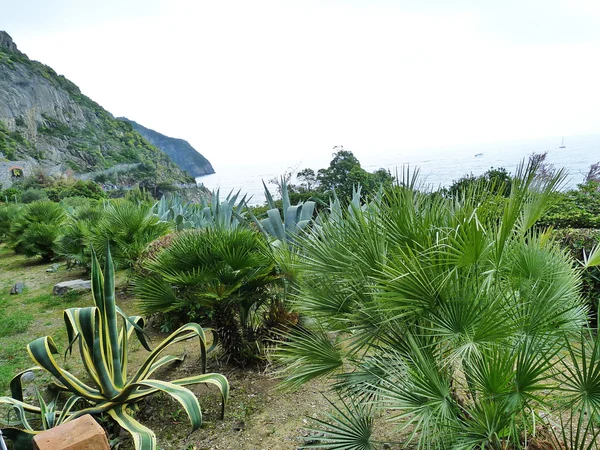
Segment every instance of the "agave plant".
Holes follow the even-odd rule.
[[[235,228],[246,223],[244,216],[247,201],[245,196],[238,201],[240,190],[235,194],[232,190],[225,200],[221,201],[219,190],[215,190],[209,195],[202,195],[199,205],[189,202],[185,202],[180,196],[163,196],[160,201],[155,204],[153,213],[163,221],[169,221],[174,223],[176,230],[180,231],[185,229],[196,228],[218,227],[225,228]]]
[[[14,413],[14,420],[9,415],[8,420],[0,419],[0,426],[4,435],[13,442],[15,449],[29,449],[33,447],[32,439],[38,432],[58,426],[67,421],[72,410],[80,399],[73,395],[60,411],[59,408],[59,396],[47,403],[40,393],[36,391],[39,406],[33,406],[10,397],[0,397],[0,403],[11,405]]]
[[[62,409],[53,413],[62,423],[87,414],[107,413],[133,436],[136,449],[151,450],[156,448],[156,437],[151,430],[135,420],[131,413],[133,407],[145,398],[158,392],[165,392],[180,403],[188,415],[194,431],[202,425],[201,410],[196,395],[184,386],[202,383],[211,383],[219,388],[223,402],[222,415],[229,393],[229,383],[223,375],[215,373],[205,373],[207,352],[205,331],[198,324],[190,323],[179,328],[155,348],[136,372],[129,376],[128,367],[129,340],[134,333],[146,349],[151,350],[143,331],[144,320],[138,316],[128,316],[115,304],[114,283],[114,270],[109,248],[107,248],[104,273],[100,268],[96,254],[92,254],[92,290],[95,307],[71,308],[64,311],[64,319],[70,344],[69,348],[78,347],[82,363],[89,381],[84,381],[72,373],[60,367],[54,356],[58,351],[50,336],[39,338],[28,344],[28,351],[36,366],[30,370],[44,370],[54,377],[59,389],[71,394]],[[169,345],[198,338],[201,357],[201,374],[169,381],[150,378],[158,369],[183,358],[161,355]],[[0,397],[0,403],[7,404],[14,408],[22,424],[21,429],[23,433],[32,432],[25,419],[25,413],[42,414],[47,422],[51,415],[37,407],[24,403],[21,378],[25,371],[16,375],[11,382],[11,397]],[[74,410],[76,402],[83,402],[85,407]]]
[[[313,201],[301,202],[296,205],[291,205],[286,180],[282,176],[281,181],[281,188],[283,208],[281,212],[277,207],[271,193],[263,181],[265,195],[269,209],[266,218],[259,220],[253,215],[251,216],[256,225],[265,235],[269,239],[273,240],[274,245],[295,243],[295,237],[311,223],[315,210],[316,203]]]
[[[222,202],[220,199],[220,192],[218,189],[210,194],[210,200],[208,196],[202,196],[198,210],[190,217],[193,223],[195,228],[220,227],[218,228],[236,228],[247,224],[244,216],[247,206],[247,199],[245,195],[237,201],[240,195],[240,190],[235,193],[232,190]]]
[[[578,294],[579,278],[568,256],[549,239],[549,234],[534,227],[564,175],[560,173],[542,180],[536,177],[537,165],[531,162],[521,165],[511,186],[512,190],[500,216],[479,210],[479,200],[466,194],[452,200],[413,189],[409,181],[387,191],[375,209],[342,211],[343,220],[325,220],[301,241],[304,256],[298,263],[301,273],[294,305],[305,318],[306,328],[293,330],[275,355],[282,364],[284,383],[294,387],[316,377],[329,376],[343,397],[355,403],[370,403],[374,408],[391,411],[402,426],[405,441],[416,441],[419,448],[519,448],[530,439],[549,404],[550,396],[558,394],[555,368],[565,351],[565,337],[579,332],[587,323],[587,309]],[[349,429],[336,429],[350,439]],[[595,251],[588,261],[600,259]]]

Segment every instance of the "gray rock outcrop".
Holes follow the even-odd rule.
[[[28,161],[46,171],[52,167],[65,167],[67,171],[77,174],[105,170],[118,164],[143,164],[143,170],[132,171],[131,178],[122,182],[133,183],[140,181],[140,175],[155,182],[186,183],[193,182],[192,177],[183,171],[162,151],[148,142],[127,123],[116,119],[107,111],[82,93],[76,85],[44,64],[31,60],[19,50],[6,32],[0,30],[0,154],[0,162],[13,161]]]
[[[77,280],[65,281],[66,282],[57,283],[53,288],[53,294],[58,296],[62,296],[69,292],[73,291],[84,292],[91,290],[91,281],[78,279]]]
[[[4,31],[0,30],[0,48],[6,49],[10,52],[14,53],[21,54],[16,45],[9,34]]]
[[[216,173],[208,160],[186,141],[182,139],[169,137],[151,129],[147,128],[132,120],[122,117],[118,118],[127,122],[133,126],[134,130],[138,132],[149,142],[166,153],[181,169],[186,171],[195,177]]]

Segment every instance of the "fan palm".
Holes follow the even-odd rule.
[[[58,245],[58,241],[61,231],[61,226],[66,218],[66,213],[62,206],[56,203],[49,201],[38,201],[30,204],[24,207],[11,225],[9,236],[9,241],[12,245],[17,253],[21,253],[31,257],[39,256],[45,261],[51,261],[55,256]]]
[[[481,209],[481,193],[462,193],[460,197],[448,199],[416,190],[414,179],[407,179],[386,193],[375,209],[354,208],[341,219],[325,221],[301,241],[306,254],[299,262],[300,278],[295,306],[313,325],[293,332],[276,355],[282,363],[284,382],[293,386],[318,376],[334,377],[336,387],[343,393],[397,413],[397,419],[422,447],[501,448],[507,445],[519,446],[533,429],[538,412],[547,405],[547,396],[556,385],[551,370],[564,343],[564,335],[581,329],[587,322],[586,308],[578,295],[579,280],[568,256],[551,241],[546,233],[534,229],[534,224],[544,211],[552,194],[565,175],[560,172],[543,180],[536,176],[536,162],[520,165],[509,198],[505,200],[500,215]],[[336,341],[332,341],[330,331],[340,332]]]
[[[99,258],[104,259],[104,251],[109,243],[116,265],[129,268],[134,265],[150,242],[168,233],[173,228],[171,223],[162,221],[152,213],[152,207],[142,203],[137,204],[127,201],[115,201],[105,204],[101,219],[93,227],[93,231],[90,235],[91,242],[95,248],[99,249]]]
[[[267,289],[279,281],[271,253],[261,235],[252,230],[244,228],[207,228],[200,230],[187,230],[177,235],[170,244],[142,263],[141,273],[135,276],[135,291],[140,299],[139,305],[142,311],[147,314],[160,312],[170,314],[187,314],[188,319],[213,323],[226,354],[241,362],[248,356],[256,353],[257,321],[262,307],[272,299]]]

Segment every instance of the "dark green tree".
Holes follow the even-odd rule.
[[[334,147],[335,152],[328,168],[320,169],[317,175],[318,190],[325,194],[331,194],[334,190],[340,199],[347,200],[352,197],[353,188],[357,187],[358,185],[362,186],[362,192],[366,195],[370,195],[375,194],[382,184],[388,186],[392,184],[393,178],[389,171],[384,169],[380,169],[374,173],[370,173],[362,168],[358,159],[349,151],[343,149],[343,146]]]

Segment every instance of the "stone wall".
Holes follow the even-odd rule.
[[[22,173],[22,177],[29,176],[33,173],[33,164],[28,161],[9,161],[7,162],[0,162],[0,184],[2,189],[5,189],[11,186],[14,180],[17,179],[13,175],[13,168],[21,169]]]

